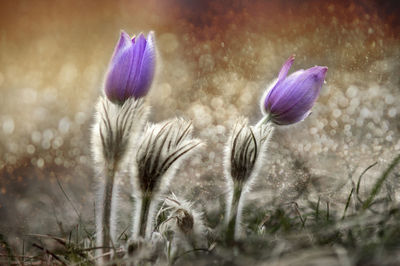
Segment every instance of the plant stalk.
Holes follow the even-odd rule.
[[[109,168],[106,175],[103,193],[103,200],[102,204],[103,210],[101,214],[101,229],[100,227],[101,233],[100,235],[101,239],[101,244],[103,248],[103,253],[107,253],[110,251],[111,239],[111,232],[110,228],[111,218],[111,210],[112,198],[114,183],[115,173],[113,169]],[[105,261],[110,259],[110,255],[104,257]]]
[[[148,219],[152,217],[149,217],[149,213],[152,196],[151,193],[143,193],[143,195],[141,199],[140,213],[139,222],[139,236],[143,238],[147,237],[146,236],[146,230]]]
[[[242,183],[238,182],[234,182],[233,191],[233,193],[230,204],[226,207],[230,208],[230,212],[228,212],[230,215],[227,225],[226,237],[228,242],[232,242],[238,238],[237,233],[235,232],[240,231],[236,228],[239,228],[241,223],[240,218],[241,220],[241,215],[238,215],[242,212],[239,209],[239,205],[242,193],[243,185]]]
[[[257,123],[255,127],[258,127],[264,124],[264,125],[268,123],[271,119],[270,115],[268,114],[266,115]]]

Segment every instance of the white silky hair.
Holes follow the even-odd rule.
[[[154,228],[154,216],[157,211],[167,189],[172,179],[184,160],[190,156],[197,149],[203,145],[203,142],[198,139],[192,137],[193,126],[190,121],[180,118],[175,118],[156,124],[148,123],[140,140],[135,158],[135,162],[132,166],[131,182],[133,189],[132,195],[136,200],[135,207],[132,219],[132,233],[134,238],[138,236],[141,218],[141,205],[143,194],[149,191],[143,191],[149,188],[152,196],[147,219],[145,234],[146,238],[150,238]],[[151,187],[145,186],[151,183]]]
[[[166,243],[165,238],[162,237],[160,233],[154,232],[151,237],[151,239],[145,239],[141,238],[135,239],[130,239],[127,244],[126,248],[126,252],[123,265],[165,265],[165,257],[163,257]]]
[[[176,217],[181,210],[186,211],[193,219],[193,226],[191,231],[190,229],[190,233],[199,236],[205,236],[207,229],[204,218],[204,213],[196,208],[194,207],[194,203],[186,200],[180,197],[178,198],[173,192],[171,195],[165,198],[164,203],[158,214],[159,216],[163,212],[168,212],[168,216],[166,220],[160,227],[160,232],[164,231],[168,228],[174,227],[175,228],[179,228],[179,227],[175,220],[171,220],[167,221],[168,219]],[[182,229],[178,229],[183,233],[185,233]]]
[[[266,159],[268,145],[274,129],[270,123],[254,126],[248,126],[248,120],[244,118],[240,118],[233,128],[225,148],[224,159],[224,174],[227,188],[226,201],[225,223],[228,224],[231,217],[231,209],[233,198],[234,186],[234,182],[239,182],[243,185],[236,216],[235,232],[235,236],[240,236],[242,227],[241,224],[243,207],[246,196],[251,190],[252,186],[256,181],[262,167]],[[241,180],[236,180],[232,173],[233,170],[232,163],[238,161],[242,166],[250,167]],[[250,165],[246,162],[241,162],[237,160],[246,159],[249,156],[254,156],[254,162]],[[238,155],[236,148],[246,149],[244,150],[240,150]]]
[[[264,90],[262,97],[260,97],[260,107],[261,111],[264,116],[267,115],[267,112],[266,112],[264,103],[267,96],[271,89],[277,84],[278,80],[278,78],[276,78],[268,85],[267,89]]]
[[[157,217],[163,213],[167,214],[166,220],[159,225],[159,231],[161,235],[165,235],[169,231],[174,231],[174,237],[172,241],[172,254],[178,253],[178,250],[185,251],[201,247],[206,249],[207,241],[207,227],[205,221],[203,212],[194,207],[194,203],[177,196],[173,193],[170,196],[166,197],[162,206],[157,215]],[[184,228],[178,223],[183,219],[189,221],[189,226]],[[191,220],[193,224],[190,224]]]
[[[103,96],[99,98],[96,106],[95,121],[92,127],[91,146],[94,162],[101,167],[113,160],[119,159],[120,164],[126,163],[128,153],[132,152],[138,138],[139,133],[143,127],[149,113],[149,108],[144,106],[142,98],[137,100],[133,98],[128,99],[122,106],[113,103]]]
[[[123,105],[114,104],[103,96],[98,101],[96,108],[94,125],[92,126],[91,143],[92,154],[94,162],[96,175],[98,179],[95,186],[97,194],[96,201],[96,242],[97,246],[108,247],[111,243],[104,243],[105,239],[104,235],[108,233],[113,244],[116,240],[117,219],[121,178],[125,175],[130,155],[135,146],[135,141],[143,126],[149,112],[148,108],[143,106],[143,101],[132,98],[127,100]],[[102,250],[100,248],[96,253],[101,254]]]

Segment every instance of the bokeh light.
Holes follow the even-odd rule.
[[[297,54],[293,70],[319,65],[329,66],[325,85],[310,117],[302,123],[277,130],[270,147],[268,159],[253,198],[258,199],[287,201],[295,198],[304,186],[313,196],[339,203],[345,202],[348,192],[344,187],[351,175],[356,176],[374,162],[378,162],[363,181],[363,190],[374,182],[374,178],[400,151],[400,74],[400,26],[396,1],[388,1],[382,4],[378,1],[191,1],[187,0],[147,1],[3,1],[0,5],[0,204],[0,231],[8,232],[12,243],[21,241],[21,235],[28,233],[50,233],[58,230],[57,220],[68,226],[76,221],[76,215],[60,189],[56,179],[61,181],[72,201],[86,220],[93,221],[93,181],[96,177],[92,168],[89,134],[96,100],[102,92],[103,77],[121,29],[131,34],[155,30],[159,62],[156,79],[146,101],[153,108],[149,119],[155,123],[174,116],[182,116],[194,121],[196,136],[207,141],[207,146],[200,155],[190,160],[174,180],[171,190],[198,200],[208,209],[207,203],[221,195],[223,150],[230,129],[240,116],[247,116],[254,123],[261,118],[259,100],[264,90],[277,75],[282,64],[290,55]]]

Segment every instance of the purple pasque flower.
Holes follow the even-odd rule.
[[[120,39],[114,51],[108,70],[105,83],[105,93],[109,100],[115,103],[121,104],[131,97],[137,99],[145,96],[148,92],[153,80],[155,70],[156,52],[154,40],[154,33],[150,32],[146,39],[143,34],[132,38],[125,32],[121,31]]]
[[[268,120],[279,125],[287,125],[296,123],[306,118],[309,114],[312,107],[318,96],[326,75],[328,68],[324,66],[317,66],[304,70],[299,70],[288,76],[287,75],[294,60],[294,56],[291,56],[283,65],[280,71],[276,82],[269,91],[267,91],[262,103],[262,111],[268,116]]]

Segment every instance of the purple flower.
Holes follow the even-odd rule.
[[[317,66],[304,70],[299,70],[287,77],[287,74],[294,60],[294,56],[291,56],[283,65],[280,71],[276,82],[269,91],[266,92],[266,95],[262,103],[262,111],[267,115],[269,120],[278,125],[289,125],[301,121],[307,117],[318,96],[326,75],[328,69],[327,67]]]
[[[119,41],[116,47],[110,63],[105,83],[105,93],[109,100],[115,103],[122,104],[128,99],[132,97],[137,99],[145,96],[148,92],[154,77],[155,67],[155,61],[156,55],[153,32],[148,33],[147,40],[142,33],[137,37],[130,38],[128,34],[123,31],[122,30]]]

